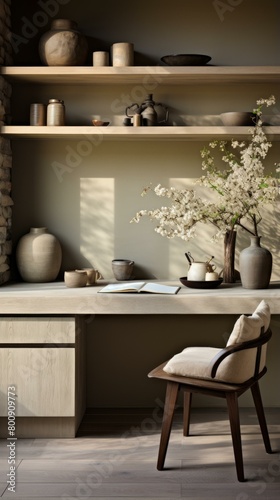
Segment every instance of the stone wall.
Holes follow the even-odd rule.
[[[12,250],[11,235],[12,209],[13,203],[11,197],[11,178],[12,156],[10,141],[4,137],[0,137],[0,284],[7,282],[10,277],[10,267],[9,256]],[[0,0],[0,65],[12,65],[12,47],[10,42],[11,14],[10,10],[11,6],[11,0]],[[0,75],[0,127],[9,121],[10,113],[11,85]]]

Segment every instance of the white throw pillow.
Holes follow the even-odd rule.
[[[251,316],[241,315],[236,322],[227,343],[227,346],[232,345],[236,343],[252,340],[259,337],[262,326],[265,332],[268,328],[270,323],[270,309],[267,303],[263,299],[255,310]]]
[[[256,315],[260,317],[263,320],[264,328],[265,333],[268,329],[270,324],[271,314],[269,305],[268,305],[263,299],[257,307],[253,314],[253,316]]]
[[[234,345],[234,344],[254,339],[259,337],[261,329],[264,325],[263,321],[261,317],[253,314],[252,316],[248,316],[242,315],[237,319],[227,343],[227,346]]]

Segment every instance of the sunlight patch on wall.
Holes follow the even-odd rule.
[[[112,178],[80,178],[80,249],[81,253],[87,260],[89,266],[95,267],[104,275],[108,274],[108,269],[111,268],[111,263],[114,253],[114,221],[115,199],[115,180]]]

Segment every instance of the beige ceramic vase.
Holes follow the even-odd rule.
[[[261,237],[255,236],[250,236],[251,243],[249,247],[240,252],[239,260],[240,274],[242,287],[248,289],[263,289],[268,288],[270,281],[272,270],[272,266],[273,260],[271,252],[267,249],[261,246],[260,241]]]
[[[27,282],[37,283],[50,282],[55,281],[58,275],[61,266],[62,254],[60,243],[55,236],[49,233],[45,227],[39,228],[31,228],[29,233],[23,236],[19,241],[16,251],[16,259],[18,270],[23,280]]]
[[[54,19],[51,25],[51,30],[45,33],[41,38],[39,44],[39,52],[41,60],[45,65],[52,66],[74,66],[83,65],[86,61],[88,50],[88,46],[86,38],[77,30],[77,23],[67,19]]]

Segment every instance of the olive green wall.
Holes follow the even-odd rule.
[[[223,252],[222,241],[217,244],[210,243],[211,228],[201,228],[197,238],[190,242],[167,240],[156,234],[151,223],[145,220],[138,225],[128,223],[138,209],[156,206],[157,201],[151,195],[141,199],[142,188],[151,182],[181,186],[202,175],[200,152],[205,142],[164,141],[121,142],[85,137],[78,141],[14,141],[13,194],[14,203],[13,234],[14,245],[30,226],[46,226],[60,239],[63,249],[63,269],[95,265],[107,279],[112,278],[111,263],[112,258],[130,258],[136,262],[135,275],[142,278],[177,279],[188,272],[184,252],[189,249],[198,260],[214,254],[218,268],[222,268]],[[278,24],[280,5],[276,0],[226,0],[219,2],[208,0],[175,0],[166,7],[161,1],[146,2],[102,2],[53,0],[58,10],[56,17],[71,18],[77,21],[81,32],[91,36],[92,50],[108,49],[113,42],[130,41],[135,43],[136,63],[158,65],[161,56],[172,53],[195,53],[210,54],[213,65],[280,65],[280,33]],[[146,373],[155,365],[195,340],[202,344],[221,345],[222,334],[230,329],[235,318],[222,315],[218,317],[94,317],[88,323],[88,406],[151,406],[160,391],[155,382],[147,380]],[[44,86],[22,85],[14,87],[12,110],[14,124],[28,124],[30,102],[47,102],[50,97],[65,100],[67,125],[88,125],[94,115],[121,125],[127,104],[143,100],[148,92],[153,92],[155,100],[168,106],[170,110],[170,123],[181,124],[197,115],[219,120],[217,115],[224,111],[253,109],[256,99],[274,94],[278,105],[269,113],[277,121],[280,107],[279,85],[263,84],[166,86],[151,80],[136,86]],[[13,31],[17,37],[17,64],[38,65],[37,45],[40,35],[48,29],[52,16],[41,15],[48,0],[24,2],[14,0],[13,5]],[[263,244],[272,250],[274,257],[273,279],[280,279],[280,264],[278,247],[277,206],[267,212],[261,229]],[[272,386],[273,377],[279,376],[276,357],[279,350],[279,326],[275,319],[273,346],[269,355],[270,368],[264,398],[267,405],[280,405],[279,394]],[[275,142],[267,163],[268,172],[280,156],[280,144]],[[248,245],[248,236],[240,233],[237,244],[237,267],[239,250]],[[108,378],[113,368],[113,384]],[[96,385],[99,376],[103,378],[102,384]]]
[[[218,318],[214,315],[184,316],[136,316],[97,316],[88,318],[88,385],[87,390],[89,406],[116,406],[132,407],[143,406],[152,407],[156,406],[158,401],[164,401],[165,391],[165,383],[147,378],[147,374],[155,367],[188,346],[200,346],[224,347],[233,324],[238,316],[222,315]],[[280,327],[280,316],[273,318],[271,326],[274,334],[270,342],[268,350],[268,374],[260,381],[264,405],[269,406],[280,406],[279,385],[277,381],[279,377]],[[193,404],[197,406],[219,406],[224,404],[221,400],[195,395]],[[252,406],[251,394],[247,393],[240,398],[240,406]]]

